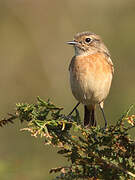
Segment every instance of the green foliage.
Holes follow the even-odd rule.
[[[93,180],[96,179],[102,179],[106,180],[111,179],[119,180],[126,179],[135,179],[135,141],[132,140],[129,135],[129,130],[135,127],[135,115],[129,115],[130,111],[133,106],[130,107],[127,112],[124,113],[114,126],[110,126],[105,130],[100,127],[92,127],[89,129],[85,128],[81,123],[79,113],[76,109],[75,113],[71,116],[67,116],[61,113],[63,108],[56,107],[50,100],[46,102],[38,97],[36,104],[17,104],[15,114],[10,114],[8,118],[0,121],[0,125],[3,126],[9,122],[12,123],[15,119],[19,119],[21,122],[26,121],[27,123],[27,127],[23,129],[30,132],[33,137],[41,136],[45,140],[45,144],[51,145],[59,148],[58,153],[66,158],[69,162],[69,166],[65,167],[63,166],[56,168],[51,169],[49,173],[60,173],[54,180],[58,180],[89,179]]]

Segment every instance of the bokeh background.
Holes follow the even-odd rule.
[[[35,103],[37,95],[44,99],[50,98],[56,104],[65,108],[63,112],[68,113],[72,108],[76,102],[71,93],[69,85],[68,75],[68,68],[70,60],[74,53],[73,49],[66,44],[66,41],[71,40],[75,33],[83,31],[91,31],[101,35],[104,41],[111,53],[115,68],[115,73],[111,90],[105,104],[105,112],[110,124],[112,124],[119,118],[120,114],[128,108],[130,104],[135,103],[135,13],[135,0],[115,0],[111,1],[105,0],[56,0],[0,0],[0,118],[5,117],[7,112],[14,112],[16,102],[22,102]],[[43,140],[39,138],[35,139],[26,132],[20,132],[20,129],[25,126],[18,123],[0,129],[0,180],[51,180],[55,175],[49,175],[49,169],[66,163],[63,158],[59,156],[53,148],[47,147],[43,144]],[[80,109],[81,115],[83,110],[81,105]],[[99,118],[101,118],[99,113]]]

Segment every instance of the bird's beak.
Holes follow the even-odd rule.
[[[67,44],[72,45],[77,45],[79,43],[75,41],[68,41]]]

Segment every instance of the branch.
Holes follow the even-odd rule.
[[[3,127],[8,124],[13,123],[17,118],[21,123],[25,121],[27,122],[26,128],[20,129],[23,131],[29,131],[32,136],[36,137],[40,136],[45,140],[45,144],[48,145],[59,148],[58,154],[62,155],[70,162],[70,166],[66,167],[63,166],[56,168],[51,169],[50,172],[59,173],[59,175],[56,179],[70,180],[83,178],[90,179],[103,179],[108,180],[108,176],[111,179],[118,179],[121,177],[128,179],[135,176],[135,143],[129,136],[129,130],[135,127],[135,115],[129,113],[133,107],[132,105],[113,126],[109,126],[105,131],[100,127],[92,127],[89,129],[83,127],[78,110],[76,109],[73,115],[64,115],[62,112],[63,108],[55,106],[50,100],[45,101],[37,97],[37,103],[33,104],[26,104],[20,103],[16,105],[16,112],[13,114],[8,114],[9,117],[4,119],[0,121],[0,126]]]

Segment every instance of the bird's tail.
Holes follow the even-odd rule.
[[[84,108],[84,126],[88,127],[92,126],[96,126],[95,111],[95,106],[91,106],[89,107],[85,105]]]

